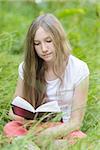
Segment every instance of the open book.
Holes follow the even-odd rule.
[[[37,113],[41,112],[43,113],[47,112],[56,113],[61,112],[60,108],[57,102],[58,101],[54,101],[48,102],[44,104],[43,104],[40,106],[35,110],[33,106],[28,102],[24,99],[18,96],[13,100],[11,106],[12,104],[12,109],[14,113],[15,114],[23,117],[27,119],[32,119],[34,118],[34,114]]]

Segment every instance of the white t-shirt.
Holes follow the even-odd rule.
[[[57,100],[60,107],[63,113],[63,122],[67,122],[70,118],[71,114],[71,109],[72,103],[75,87],[77,87],[81,82],[83,80],[89,75],[89,70],[87,64],[81,60],[72,55],[70,55],[69,58],[68,63],[65,70],[63,78],[64,79],[63,82],[62,86],[60,83],[61,83],[61,82],[59,78],[56,79],[51,81],[47,81],[47,91],[48,101],[50,101]],[[19,66],[19,75],[22,80],[23,78],[23,61]]]

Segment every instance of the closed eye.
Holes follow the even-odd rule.
[[[45,41],[49,43],[53,41],[51,39],[47,39],[47,40]]]
[[[53,41],[50,40],[45,41],[49,43]]]
[[[39,45],[41,43],[34,43],[34,45]]]

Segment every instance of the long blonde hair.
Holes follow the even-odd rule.
[[[37,107],[43,103],[45,102],[43,100],[46,95],[46,89],[45,70],[45,66],[44,61],[40,58],[38,56],[35,50],[34,43],[34,37],[37,30],[40,26],[45,30],[49,32],[52,37],[54,46],[55,46],[56,52],[56,60],[54,63],[54,67],[53,69],[56,76],[60,78],[58,71],[61,66],[62,68],[62,63],[64,60],[65,58],[67,61],[71,48],[69,42],[66,38],[66,37],[65,33],[61,24],[55,16],[47,13],[38,17],[35,21],[33,21],[29,28],[26,39],[26,47],[24,63],[23,69],[24,71],[24,98],[29,102],[35,107]]]

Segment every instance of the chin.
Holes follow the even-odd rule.
[[[46,62],[52,61],[54,59],[50,57],[42,59]]]

